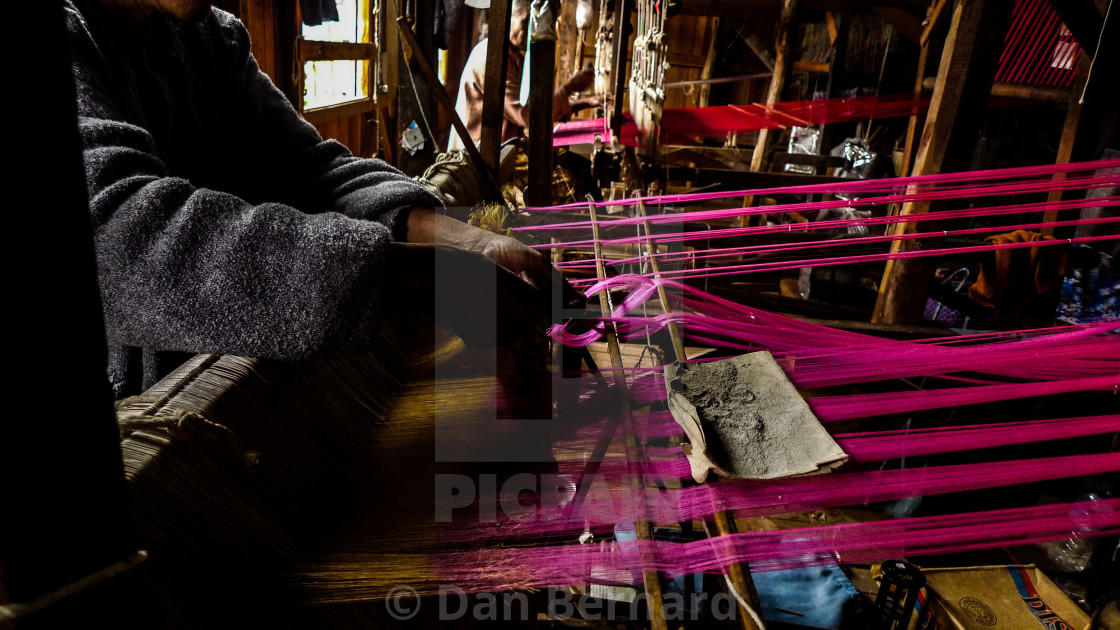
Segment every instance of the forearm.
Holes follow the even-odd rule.
[[[483,239],[493,235],[485,231],[424,207],[411,209],[408,215],[405,235],[408,243],[441,245],[455,247],[462,249],[476,249]]]

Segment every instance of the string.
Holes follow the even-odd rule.
[[[730,191],[713,191],[697,193],[654,195],[639,198],[648,205],[680,204],[749,196],[764,196],[804,194],[832,194],[858,197],[878,192],[903,190],[910,186],[921,187],[948,184],[958,185],[969,184],[974,185],[1034,177],[1049,177],[1053,175],[1102,170],[1120,166],[1120,159],[1105,159],[1094,161],[1068,163],[911,176],[892,178],[848,181]],[[583,202],[544,207],[528,207],[525,211],[548,212],[564,210],[585,210],[587,204]],[[596,207],[606,207],[636,203],[636,197],[596,202]],[[1116,175],[1106,181],[1115,185]]]
[[[439,569],[440,578],[481,591],[509,588],[538,588],[559,584],[633,582],[643,569],[679,574],[714,572],[738,562],[748,562],[755,573],[788,568],[874,562],[889,558],[951,553],[1091,535],[1110,535],[1120,531],[1120,499],[1105,500],[913,518],[745,533],[692,542],[648,541],[593,545],[560,545],[526,548],[492,548],[483,553],[451,553],[441,557]]]
[[[891,242],[983,234],[997,232],[1002,233],[1040,228],[1113,223],[1120,222],[1120,216],[1059,221],[1048,221],[964,229],[859,237],[810,242],[797,242],[710,249],[685,255],[680,253],[658,254],[666,262],[688,262],[741,256],[745,254],[752,254],[827,249]],[[646,260],[648,254],[635,257],[605,262],[614,266],[623,266]],[[559,269],[593,267],[587,260],[556,264]],[[1119,199],[1102,205],[1120,205]],[[694,240],[703,239],[703,233],[698,233]]]
[[[669,489],[653,488],[654,475],[647,472],[640,490],[628,484],[634,473],[612,476],[600,472],[589,484],[584,501],[566,518],[561,497],[550,495],[551,489],[544,489],[535,507],[524,507],[524,494],[484,495],[479,500],[495,517],[475,524],[460,522],[447,535],[448,542],[459,542],[554,536],[590,529],[601,532],[632,521],[636,504],[643,503],[659,522],[705,519],[718,511],[732,510],[737,518],[750,518],[901,499],[914,496],[931,496],[1112,472],[1120,465],[1120,454],[1095,454],[1063,457],[817,475],[766,481],[733,480]]]

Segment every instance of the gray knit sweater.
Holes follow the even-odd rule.
[[[215,352],[284,359],[357,352],[369,348],[375,333],[388,244],[394,237],[394,220],[402,210],[419,206],[438,207],[441,201],[382,161],[354,158],[342,144],[322,140],[311,125],[302,120],[253,60],[245,27],[230,14],[217,10],[201,25],[159,18],[137,28],[116,29],[94,0],[67,2],[82,141],[110,351],[109,375],[118,397],[139,391],[171,368],[161,351]]]

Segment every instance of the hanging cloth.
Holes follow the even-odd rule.
[[[318,26],[325,22],[335,22],[339,21],[339,16],[337,6],[335,0],[300,0],[300,5],[303,23],[308,26]]]

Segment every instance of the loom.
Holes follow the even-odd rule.
[[[640,345],[639,367],[653,336],[678,326],[682,339],[726,353],[769,350],[855,465],[824,477],[692,485],[679,428],[661,405],[667,396],[658,368],[590,365],[566,376],[519,372],[515,365],[544,365],[543,333],[492,355],[474,352],[429,321],[391,322],[376,354],[295,364],[222,356],[198,356],[144,395],[121,404],[122,449],[151,576],[183,625],[356,625],[387,622],[384,597],[403,583],[428,596],[450,582],[475,593],[601,582],[639,584],[649,573],[765,571],[791,567],[859,563],[1120,533],[1117,500],[1016,507],[1012,497],[990,510],[765,532],[731,533],[685,542],[646,538],[626,547],[609,542],[615,528],[650,516],[659,524],[739,518],[994,489],[1117,471],[1120,461],[1105,443],[1120,430],[1114,407],[1120,349],[1116,323],[973,334],[902,341],[840,330],[747,307],[696,287],[710,277],[952,254],[1057,248],[1070,243],[1115,241],[1112,235],[1009,245],[956,245],[906,252],[864,252],[887,243],[975,236],[990,229],[934,229],[823,242],[809,240],[816,230],[885,225],[900,228],[949,219],[1063,212],[1120,203],[1114,195],[1092,200],[1002,203],[929,215],[888,215],[827,222],[747,225],[751,219],[828,209],[1064,191],[1080,192],[1117,185],[1116,160],[1062,166],[617,200],[598,205],[624,210],[619,216],[597,217],[584,204],[534,209],[545,223],[567,212],[578,219],[522,229],[559,237],[541,249],[577,251],[595,245],[593,258],[560,261],[589,295],[616,305],[580,326],[557,326],[549,332],[555,345],[569,350],[610,339]],[[523,448],[514,417],[549,419],[547,439],[534,444],[556,462],[427,464],[439,431],[469,449],[504,440]],[[640,142],[651,152],[674,116],[658,110],[656,76],[665,51],[653,34],[660,18],[643,3],[640,23],[653,48],[631,92],[647,131]],[[469,505],[439,497],[432,485],[439,475],[494,476]],[[961,406],[953,424],[897,429],[897,415]],[[1026,400],[1045,409],[1041,419],[989,418],[989,402]],[[774,104],[760,110],[727,112],[763,129],[788,110],[808,121],[811,112]],[[847,195],[839,198],[738,209],[740,198],[770,195]],[[908,116],[921,102],[880,98],[852,116],[882,116],[885,104]],[[1023,221],[1016,228],[1111,225],[1115,218]],[[1082,454],[1057,456],[1047,452],[1047,441],[1096,438]],[[946,456],[927,468],[875,469],[887,459]],[[505,485],[513,472],[540,471],[536,490]],[[773,244],[741,244],[739,239],[776,234],[807,239]],[[588,498],[577,504],[564,490],[592,477]],[[629,246],[637,255],[606,261],[603,245]],[[836,122],[850,102],[826,109],[819,122]],[[631,411],[631,426],[618,430],[620,399]],[[706,220],[724,225],[701,236],[689,226]],[[884,385],[901,379],[923,379],[921,390]],[[683,113],[680,134],[696,134],[695,117]],[[851,256],[817,256],[832,247],[857,247]],[[592,476],[585,461],[609,440]],[[562,400],[575,400],[576,411],[554,412]],[[625,212],[642,203],[657,210],[649,215]],[[673,208],[706,203],[717,208]]]
[[[739,518],[1019,486],[1120,470],[1120,456],[1097,447],[1072,455],[1051,455],[1046,442],[1117,434],[1120,420],[1109,401],[1120,386],[1120,324],[1115,322],[904,341],[844,331],[743,306],[668,277],[668,268],[654,268],[652,224],[689,219],[687,214],[597,218],[562,225],[571,235],[594,228],[590,241],[602,245],[607,222],[639,227],[640,257],[617,265],[648,272],[611,275],[604,271],[584,289],[590,297],[614,293],[613,306],[581,332],[555,326],[550,335],[572,350],[617,334],[618,341],[644,344],[659,331],[678,326],[682,339],[726,352],[768,349],[852,461],[830,475],[765,481],[727,481],[695,485],[680,446],[683,433],[665,408],[666,386],[658,368],[620,366],[583,369],[566,377],[503,370],[530,357],[543,366],[542,335],[491,355],[471,350],[430,322],[395,322],[375,355],[295,364],[217,356],[199,357],[121,409],[126,467],[154,578],[191,621],[202,623],[232,607],[250,618],[296,627],[310,620],[384,621],[383,599],[399,583],[431,596],[445,583],[478,593],[576,584],[641,582],[645,573],[721,572],[746,563],[754,572],[1004,547],[1081,536],[1120,534],[1116,500],[1037,506],[993,505],[991,510],[767,532],[728,533],[716,544],[645,539],[629,546],[578,543],[585,534],[607,542],[615,528],[647,515],[654,524],[707,520],[728,512]],[[530,459],[526,434],[540,438],[548,462],[511,465],[443,462],[423,469],[439,439],[483,448],[506,439]],[[969,196],[1012,179],[1050,180],[1055,168],[943,178],[925,188],[871,181],[857,184],[883,195],[946,194]],[[1042,404],[1044,419],[987,418],[983,403],[1028,398]],[[963,405],[957,422],[898,429],[889,421],[899,415]],[[441,494],[431,484],[454,475],[493,480],[468,502]],[[925,468],[875,469],[885,459],[934,457]],[[922,390],[876,391],[883,383],[913,377],[929,382]],[[551,417],[547,432],[518,432],[516,417]],[[1110,175],[1062,180],[1072,186],[1097,187],[1118,182]],[[620,395],[631,409],[632,429],[618,428]],[[511,473],[540,472],[529,488],[510,484]],[[1106,164],[1069,165],[1065,172],[1098,172]],[[576,400],[576,411],[561,412],[551,401]],[[601,457],[591,474],[585,462],[598,451]],[[575,488],[550,501],[558,487]],[[741,208],[703,212],[750,213]]]

